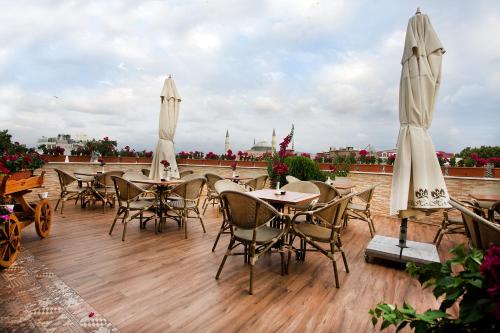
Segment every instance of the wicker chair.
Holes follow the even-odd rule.
[[[451,212],[456,209],[450,208],[452,209],[445,209],[443,212],[443,220],[440,227],[437,232],[434,238],[433,242],[438,249],[444,235],[448,235],[457,234],[466,235],[466,231],[463,219],[461,215],[459,216],[450,215]]]
[[[144,176],[149,177],[150,171],[150,169],[143,168],[142,170],[141,168],[141,172]]]
[[[171,192],[181,198],[177,200],[167,200],[166,204],[169,208],[169,212],[172,212],[176,215],[169,215],[167,211],[167,216],[174,218],[178,218],[184,229],[185,238],[187,239],[187,222],[190,217],[188,213],[193,212],[200,221],[204,233],[206,233],[204,224],[198,208],[200,201],[202,191],[206,181],[205,177],[198,177],[186,181],[176,186]]]
[[[496,201],[491,207],[491,208],[489,211],[489,220],[494,223],[500,223],[500,201]]]
[[[485,251],[488,249],[491,244],[500,245],[500,226],[485,219],[464,206],[458,201],[452,198],[451,197],[450,203],[452,207],[457,209],[461,212],[465,225],[468,238],[472,247]]]
[[[190,170],[185,170],[179,173],[179,177],[182,179],[186,176],[194,173],[194,171]]]
[[[77,178],[59,169],[54,169],[58,176],[60,188],[60,194],[54,210],[56,211],[60,203],[61,205],[61,215],[63,212],[64,204],[67,200],[71,200],[75,199],[75,204],[81,199],[83,192],[84,194],[85,189],[79,185]]]
[[[371,215],[370,206],[373,196],[376,185],[368,188],[358,193],[355,198],[359,199],[358,202],[349,202],[345,216],[344,221],[344,226],[347,226],[348,221],[353,219],[367,222],[371,236],[374,237],[375,233],[375,227]]]
[[[207,173],[206,172],[205,177],[207,180],[207,194],[205,199],[202,205],[203,211],[203,215],[204,215],[209,204],[213,204],[212,205],[214,208],[216,204],[219,204],[219,196],[216,190],[215,189],[215,183],[220,180],[224,180],[222,179],[224,178],[216,174],[211,173]],[[217,211],[217,218],[218,216],[218,209]]]
[[[493,186],[489,186],[485,187],[477,187],[473,189],[472,188],[471,194],[494,195],[500,195],[500,186],[492,187]],[[487,218],[488,218],[493,214],[492,207],[494,203],[495,202],[489,201],[483,201],[477,200],[477,206],[478,206],[484,211],[482,212],[481,212],[480,216]],[[474,212],[477,214],[480,212],[476,211]]]
[[[181,179],[186,182],[191,180],[194,179],[198,178],[202,178],[205,176],[203,175],[198,173],[194,173],[192,172],[188,174],[187,174],[180,178]]]
[[[317,185],[309,181],[298,181],[296,182],[290,183],[282,187],[282,190],[294,192],[308,193],[313,194],[320,194],[320,191]],[[310,210],[311,206],[317,203],[319,199],[314,199],[308,202],[298,205],[288,205],[288,212],[293,211],[297,211]]]
[[[219,196],[219,202],[221,206],[223,216],[223,220],[217,236],[212,249],[212,252],[214,252],[218,243],[221,234],[230,234],[230,228],[228,218],[225,213],[223,206],[223,202],[220,198],[220,193],[226,191],[247,192],[246,188],[230,180],[223,179],[225,180],[220,180],[215,183],[214,187],[215,191]]]
[[[123,225],[122,241],[125,241],[127,223],[136,218],[139,218],[140,222],[140,228],[145,229],[145,223],[152,218],[154,218],[155,224],[155,233],[157,229],[157,222],[156,213],[145,220],[143,220],[144,216],[143,217],[144,212],[149,211],[156,208],[157,200],[145,200],[140,197],[146,193],[153,196],[157,196],[154,192],[150,192],[143,189],[131,182],[117,176],[111,176],[115,187],[115,191],[117,195],[119,206],[111,227],[109,233],[110,236],[117,221],[120,217]]]
[[[233,251],[237,246],[242,245],[249,250],[250,273],[249,294],[253,294],[253,277],[255,264],[262,255],[266,254],[271,250],[272,246],[285,236],[290,224],[290,220],[288,216],[282,214],[270,205],[263,201],[248,194],[234,191],[223,191],[220,195],[223,202],[223,206],[227,216],[230,228],[231,238],[226,252],[216,275],[218,280],[224,265],[229,255],[247,255],[246,249],[243,253],[234,253]],[[277,218],[282,219],[285,223],[285,228],[276,228],[266,225]],[[281,258],[281,274],[285,274],[286,266],[282,244],[279,250]]]
[[[124,173],[123,171],[108,171],[96,177],[95,184],[94,188],[96,196],[103,202],[103,209],[105,209],[107,203],[110,207],[114,207],[116,199],[116,194],[114,184],[112,178],[114,176],[122,177]]]
[[[329,185],[324,182],[318,181],[310,181],[317,186],[320,191],[320,195],[315,206],[315,207],[319,207],[326,204],[335,199],[340,197],[341,196],[337,189],[336,189],[332,186]]]
[[[266,184],[268,177],[268,175],[260,175],[262,176],[258,176],[244,183],[246,184],[243,184],[251,190],[259,190],[264,188]]]
[[[343,183],[342,184],[350,183],[350,179],[349,181],[348,177],[337,177],[339,176],[335,177],[335,183],[339,184]],[[336,188],[337,190],[341,195],[341,196],[348,195],[352,192],[351,189],[346,189]]]
[[[291,183],[300,181],[301,180],[293,176],[289,175],[288,175],[284,178],[286,178],[287,183]]]
[[[329,258],[332,262],[334,273],[336,288],[339,288],[339,284],[338,271],[335,257],[335,253],[340,252],[341,254],[346,272],[349,273],[349,269],[344,251],[342,247],[341,237],[340,233],[342,226],[344,215],[349,201],[355,193],[332,201],[327,204],[312,211],[304,211],[296,213],[292,220],[293,233],[291,235],[289,242],[289,247],[293,249],[293,243],[296,236],[300,237],[301,241],[301,246],[297,256],[300,260],[305,260],[305,255],[306,251],[313,251],[322,253]],[[317,224],[307,223],[307,220],[314,220],[320,222]],[[321,244],[329,244],[329,248],[325,248]],[[312,249],[307,249],[307,244],[311,245]],[[290,260],[290,251],[288,254],[288,263]]]

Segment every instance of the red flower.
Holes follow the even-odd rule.
[[[104,141],[109,141],[109,137],[105,136],[107,137],[104,137]]]
[[[364,149],[359,151],[359,155],[363,157],[367,156],[369,153],[367,150]]]
[[[91,318],[95,316],[95,313],[94,312],[90,312],[88,315],[89,318]]]
[[[282,176],[288,173],[288,168],[286,164],[284,163],[278,163],[273,166],[274,173],[275,171],[278,175]]]
[[[329,169],[331,173],[332,171],[332,173],[336,171],[336,166],[334,165],[329,165]]]
[[[231,169],[234,171],[235,171],[237,166],[237,162],[233,162],[231,165]]]
[[[493,305],[492,314],[498,319],[500,319],[500,246],[491,245],[480,267],[480,273],[484,276],[487,288],[487,292],[489,296],[492,301]]]

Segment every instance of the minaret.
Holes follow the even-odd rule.
[[[272,150],[275,151],[276,151],[276,135],[275,130],[273,127],[272,140],[271,144],[272,146]]]
[[[230,142],[228,130],[226,132],[224,154],[228,153],[227,152],[230,148]]]

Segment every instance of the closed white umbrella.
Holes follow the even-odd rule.
[[[159,123],[159,140],[154,154],[149,177],[151,179],[160,180],[163,174],[164,167],[161,163],[162,160],[166,160],[169,162],[171,170],[171,176],[178,178],[179,174],[176,162],[174,144],[174,138],[179,114],[179,110],[181,99],[177,91],[174,80],[169,76],[165,81],[162,91],[160,95],[161,103]]]
[[[409,19],[402,61],[402,68],[400,84],[399,107],[400,128],[397,146],[397,152],[393,174],[390,204],[390,215],[397,215],[402,219],[399,239],[385,236],[375,236],[367,247],[366,255],[399,261],[431,262],[440,261],[435,245],[417,242],[406,241],[407,222],[409,218],[419,218],[428,213],[444,208],[449,208],[449,197],[447,189],[430,135],[427,131],[431,124],[441,79],[441,70],[442,56],[445,51],[427,16],[422,14],[418,8],[416,15]]]
[[[444,49],[427,16],[417,11],[416,15],[409,19],[402,62],[402,69],[400,85],[399,108],[400,129],[397,146],[397,152],[393,174],[390,207],[390,214],[394,215],[410,209],[423,210],[432,210],[450,207],[447,189],[430,135],[427,131],[431,124],[441,79],[441,66]]]

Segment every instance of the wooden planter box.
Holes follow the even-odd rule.
[[[13,172],[8,174],[9,178],[7,179],[10,180],[15,181],[29,178],[33,176],[33,170],[20,170],[22,171]],[[0,185],[2,181],[4,176],[2,175],[0,175]]]
[[[119,163],[137,163],[137,157],[123,156],[125,157],[120,157],[119,161],[121,162]]]
[[[57,162],[62,163],[60,162],[65,162],[66,155],[57,156],[42,154],[43,158],[48,162]]]
[[[267,168],[267,162],[265,161],[255,161],[254,163],[254,167]]]
[[[149,164],[152,163],[153,158],[151,157],[138,157],[137,159],[137,163]]]
[[[69,156],[69,161],[72,162],[90,162],[91,158],[91,156]]]
[[[199,160],[199,163],[205,165],[217,166],[221,163],[220,162],[219,160],[215,160],[205,159],[203,160]]]
[[[385,165],[385,173],[393,173],[393,170],[394,166],[392,165]]]
[[[221,160],[220,163],[221,166],[230,166],[236,161],[230,160]]]
[[[500,168],[493,168],[493,177],[496,178],[500,178]]]
[[[120,161],[120,157],[114,156],[104,156],[102,157],[101,157],[105,163],[119,163]]]
[[[382,170],[382,165],[374,164],[358,164],[358,171],[363,172],[379,172],[379,174]]]
[[[485,176],[485,168],[481,167],[449,167],[448,170],[448,175],[450,176],[465,177],[477,177],[481,178]]]
[[[326,163],[319,163],[320,170],[326,171],[330,171],[330,165],[332,164]]]
[[[237,161],[237,166],[240,167],[252,167],[254,166],[254,162],[252,161]]]

